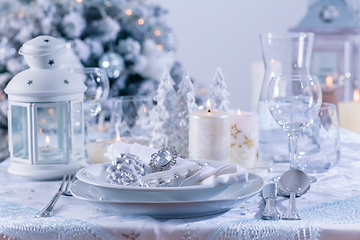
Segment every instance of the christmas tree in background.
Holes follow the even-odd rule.
[[[220,68],[217,68],[216,71],[215,75],[212,81],[212,83],[208,91],[208,96],[210,100],[211,104],[211,108],[216,109],[222,110],[227,112],[230,103],[227,98],[230,94],[229,93],[226,89],[227,87],[226,85],[224,76]]]
[[[153,129],[151,135],[152,136],[150,144],[153,147],[159,149],[165,147],[172,146],[171,137],[174,124],[174,119],[176,116],[176,111],[175,107],[176,101],[176,93],[174,87],[175,83],[171,77],[167,69],[163,74],[157,89],[154,99],[157,103],[155,107],[151,111],[150,116],[152,119]]]
[[[23,43],[39,35],[49,35],[62,39],[72,45],[73,54],[69,58],[68,67],[78,67],[83,65],[87,67],[104,67],[110,79],[110,96],[127,95],[149,95],[154,93],[156,89],[164,68],[170,69],[173,79],[178,83],[181,79],[181,65],[174,60],[176,45],[175,37],[171,30],[161,19],[167,12],[158,5],[151,5],[142,0],[0,0],[0,100],[5,97],[3,90],[10,79],[19,72],[27,68],[22,56],[18,55],[17,52]],[[6,113],[7,100],[0,101],[0,128],[7,128]]]
[[[193,112],[198,110],[198,106],[195,101],[195,94],[193,86],[188,71],[185,71],[182,79],[178,86],[176,106],[176,111],[177,115],[174,121],[175,121],[173,127],[171,142],[176,143],[175,145],[178,152],[184,157],[188,157],[189,143],[189,114]]]

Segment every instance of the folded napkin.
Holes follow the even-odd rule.
[[[247,182],[248,178],[248,173],[246,169],[237,164],[227,163],[220,167],[216,168],[208,166],[201,171],[197,174],[187,179],[183,182],[182,186],[201,185],[212,185],[214,186],[227,184],[228,185],[236,183]],[[153,148],[141,145],[137,143],[130,144],[120,141],[116,141],[108,147],[108,151],[103,155],[110,160],[112,160],[119,156],[120,153],[130,153],[136,155],[141,158],[145,165],[145,174],[151,174],[151,169],[149,165],[151,159],[151,155],[158,152],[158,150]],[[188,168],[194,165],[194,161],[188,161],[192,159],[176,158],[176,164],[170,169],[183,168]]]

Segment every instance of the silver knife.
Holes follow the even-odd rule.
[[[277,190],[276,185],[275,183],[271,183],[263,187],[262,194],[263,197],[266,203],[265,207],[262,214],[262,219],[267,220],[276,220],[280,219],[280,215],[277,210],[276,206],[275,202],[276,203]]]

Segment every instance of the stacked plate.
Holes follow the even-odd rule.
[[[116,185],[106,182],[107,175],[106,170],[111,163],[92,165],[81,170],[77,174],[78,179],[72,186],[71,191],[74,196],[98,207],[116,214],[126,214],[147,215],[158,218],[175,218],[194,217],[208,215],[223,212],[228,210],[249,198],[257,193],[262,189],[263,183],[262,178],[254,174],[249,174],[249,178],[248,182],[229,185],[211,186],[205,185],[201,185],[181,187],[140,187]],[[209,165],[215,168],[222,166],[224,162],[206,160]]]

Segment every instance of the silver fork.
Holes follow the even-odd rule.
[[[67,175],[64,175],[62,182],[59,189],[47,205],[48,206],[44,207],[41,211],[34,215],[38,218],[41,217],[52,217],[54,212],[54,207],[57,201],[61,195],[65,195],[69,196],[70,194],[69,190],[72,182],[73,182],[75,178],[75,174],[71,174]],[[66,187],[65,185],[66,182]]]

